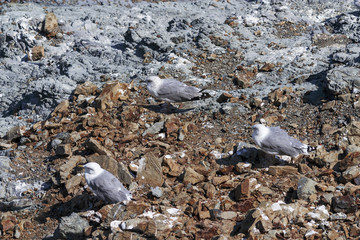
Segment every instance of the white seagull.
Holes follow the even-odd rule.
[[[167,102],[182,102],[202,99],[211,97],[209,93],[203,92],[204,90],[193,86],[189,86],[184,83],[174,79],[162,79],[157,76],[150,76],[146,78],[147,88],[149,92],[152,96],[158,100],[161,100]]]
[[[122,202],[127,203],[127,201],[131,200],[131,194],[116,177],[105,169],[101,168],[99,164],[94,162],[91,162],[84,165],[85,171],[85,178],[88,185],[91,189],[96,195],[98,197],[102,200],[107,203],[113,203]]]
[[[252,127],[253,131],[252,137],[254,141],[261,149],[267,153],[275,155],[286,155],[292,157],[296,157],[302,154],[308,155],[308,152],[310,148],[308,145],[302,143],[298,140],[288,135],[286,131],[283,130],[278,127],[267,127],[261,124],[257,124]]]

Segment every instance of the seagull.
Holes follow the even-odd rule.
[[[114,203],[121,202],[125,204],[131,199],[132,195],[115,176],[106,170],[102,168],[98,163],[90,162],[84,165],[85,171],[85,178],[88,185],[95,194],[98,197],[105,202],[110,204]]]
[[[308,155],[311,148],[307,145],[302,143],[298,140],[288,135],[286,131],[283,130],[278,127],[267,127],[262,124],[257,124],[252,127],[253,131],[252,137],[255,143],[265,152],[274,155],[285,155],[296,158],[301,154]]]
[[[147,88],[150,94],[156,99],[161,100],[167,102],[181,102],[197,100],[208,98],[211,97],[209,93],[204,92],[203,93],[204,89],[200,89],[196,87],[186,85],[186,84],[175,79],[162,79],[157,76],[150,76],[146,78]]]

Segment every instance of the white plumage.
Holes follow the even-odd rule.
[[[252,137],[255,143],[264,151],[270,154],[277,155],[287,155],[292,157],[296,157],[301,154],[308,154],[308,150],[309,146],[300,142],[300,141],[288,135],[286,131],[283,130],[278,127],[267,127],[261,124],[257,124],[252,127],[253,131]]]
[[[94,162],[91,162],[84,165],[85,171],[85,178],[88,185],[91,189],[99,198],[108,203],[113,203],[122,202],[126,201],[131,200],[131,194],[115,176],[106,170],[101,168],[99,164]]]

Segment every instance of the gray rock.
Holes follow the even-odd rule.
[[[60,222],[57,230],[59,236],[66,239],[80,239],[84,238],[84,230],[88,227],[90,226],[87,220],[82,218],[76,213],[73,213],[69,216],[60,218]]]
[[[158,198],[160,198],[163,194],[163,193],[162,189],[158,186],[154,187],[156,188],[151,187],[151,191],[152,195]]]
[[[355,67],[351,67],[339,66],[329,71],[326,78],[327,78],[327,87],[332,94],[337,95],[348,93],[353,93],[360,90],[360,80],[356,77],[360,75],[360,69]]]
[[[297,194],[299,199],[302,199],[307,200],[311,194],[312,194],[316,193],[316,189],[315,187],[317,183],[311,179],[306,177],[304,177],[299,180],[298,185]]]
[[[155,123],[147,129],[146,129],[142,135],[143,136],[145,136],[149,134],[156,134],[160,132],[164,127],[165,121],[160,121]]]

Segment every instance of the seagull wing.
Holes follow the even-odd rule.
[[[174,79],[164,79],[163,83],[161,85],[157,91],[158,98],[159,98],[166,101],[174,102],[178,102],[189,101],[193,99],[201,96],[201,89],[191,86],[189,86],[182,82],[178,81]]]
[[[94,191],[97,196],[103,200],[109,203],[114,203],[121,202],[125,200],[127,200],[131,197],[131,193],[127,190],[117,178],[109,172],[105,170],[105,171],[92,181],[89,185]]]
[[[270,131],[268,136],[261,142],[261,148],[265,151],[271,154],[287,155],[290,156],[294,157],[303,152],[304,147],[307,148],[307,146],[296,139],[288,135],[286,131],[283,130],[278,127],[269,127]]]

